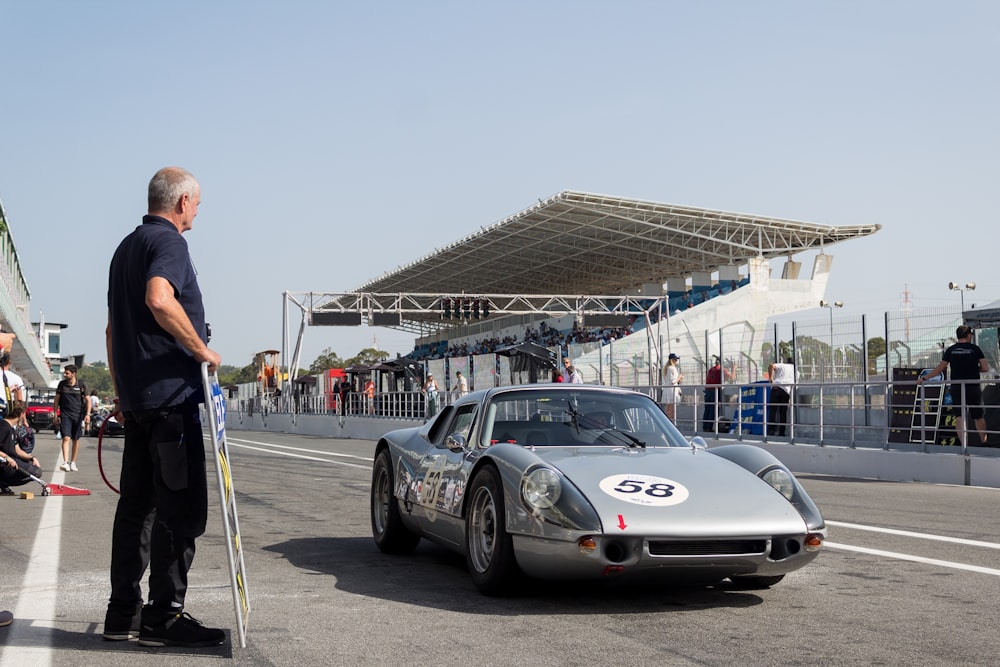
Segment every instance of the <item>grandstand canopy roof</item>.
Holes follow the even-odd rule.
[[[724,265],[740,265],[757,256],[773,259],[876,233],[881,225],[833,226],[565,190],[526,209],[360,286],[355,292],[381,293],[502,294],[635,294],[644,283],[662,283],[672,277],[684,277],[696,272],[712,272]]]

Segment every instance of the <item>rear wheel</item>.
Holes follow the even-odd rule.
[[[383,449],[376,458],[373,468],[371,491],[371,524],[374,541],[382,552],[392,554],[410,554],[416,547],[420,539],[419,535],[412,533],[403,523],[399,511],[398,501],[394,494],[394,481],[390,455],[387,449]]]
[[[742,590],[757,590],[769,588],[783,580],[784,575],[776,575],[772,576],[736,576],[730,577],[731,582],[738,588]]]
[[[492,466],[485,466],[478,471],[471,484],[466,519],[467,565],[477,589],[485,595],[498,596],[511,593],[517,589],[516,585],[523,577],[515,557],[512,539],[505,528],[505,508],[502,484],[498,472]]]

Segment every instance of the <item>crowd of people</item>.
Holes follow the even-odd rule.
[[[490,353],[524,342],[531,342],[546,347],[561,347],[562,356],[569,356],[569,345],[599,342],[604,345],[621,338],[631,333],[635,318],[633,317],[626,327],[606,328],[595,328],[581,327],[576,321],[568,332],[557,329],[543,320],[537,328],[527,327],[522,338],[512,335],[479,339],[471,343],[463,342],[451,344],[443,354],[430,353],[426,358],[456,357]]]

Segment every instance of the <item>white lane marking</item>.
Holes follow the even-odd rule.
[[[841,544],[833,542],[825,542],[824,547],[873,555],[955,569],[1000,576],[1000,570],[996,569],[958,563],[900,553]]]
[[[304,455],[278,451],[273,450],[267,447],[258,447],[230,442],[228,442],[229,446],[269,453],[281,456],[296,458],[333,464],[336,465],[369,470],[370,466],[351,463]]]
[[[827,525],[866,531],[883,533],[907,537],[911,537],[929,540],[940,541],[971,546],[995,549],[1000,549],[1000,543],[996,543],[922,533],[850,523],[834,521],[827,521]]]
[[[46,667],[52,664],[52,636],[55,625],[55,613],[58,584],[62,519],[63,496],[41,496],[41,490],[32,489],[37,494],[33,502],[44,503],[31,553],[14,613],[15,620],[8,629],[4,647],[0,647],[0,667],[22,667],[27,664],[36,667]],[[51,483],[64,483],[65,472],[53,473]],[[58,470],[59,455],[53,469]]]
[[[306,452],[328,456],[347,458],[353,458],[371,462],[375,459],[361,456],[316,450],[280,445],[274,443],[262,442],[227,437],[227,441],[231,443],[236,442],[243,444],[260,445],[272,448],[286,449],[288,450]]]

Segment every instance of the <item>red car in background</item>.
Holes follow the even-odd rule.
[[[37,432],[44,429],[52,428],[54,433],[58,433],[58,429],[55,425],[53,404],[50,402],[32,400],[28,402],[27,411],[27,419],[31,427]]]

